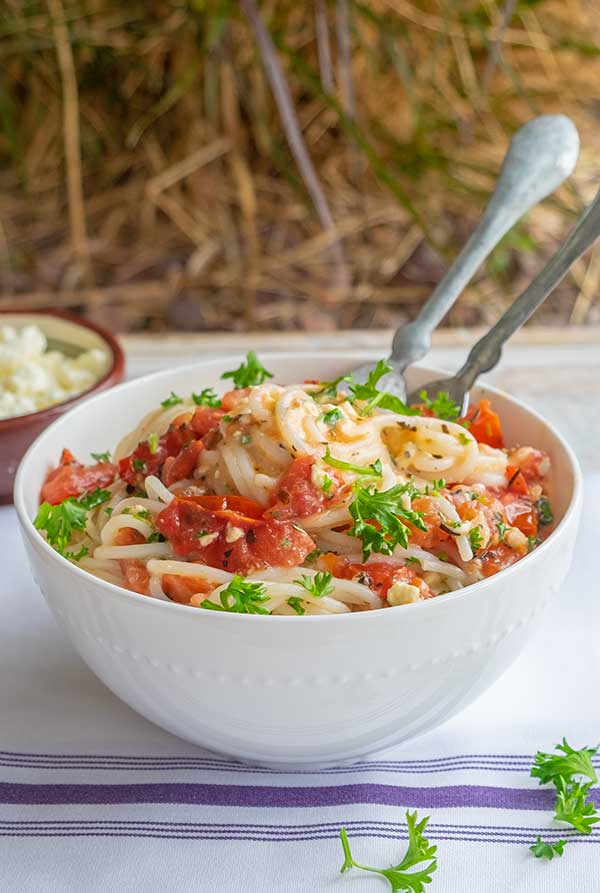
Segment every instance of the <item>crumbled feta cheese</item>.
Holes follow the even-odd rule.
[[[38,326],[30,325],[19,328],[9,325],[0,325],[0,419],[28,414],[65,401],[93,386],[107,370],[107,355],[100,349],[87,350],[72,359],[55,350],[47,350],[47,341],[43,332]]]
[[[525,534],[517,528],[511,527],[506,532],[505,537],[505,541],[509,548],[516,550],[526,548],[528,540]]]
[[[404,582],[397,582],[390,587],[387,594],[387,600],[389,604],[394,606],[415,603],[420,600],[420,591],[418,587]]]
[[[316,489],[322,490],[325,482],[325,472],[317,463],[313,463],[311,470],[311,480]]]
[[[210,545],[218,538],[219,534],[217,531],[211,533],[207,533],[202,536],[198,538],[199,543],[202,547],[206,547]]]
[[[229,522],[226,527],[225,539],[227,543],[231,543],[235,542],[244,536],[244,531],[240,527],[232,526]]]

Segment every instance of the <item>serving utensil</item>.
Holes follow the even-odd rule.
[[[554,191],[573,171],[579,152],[579,139],[577,129],[571,120],[563,115],[542,115],[531,120],[517,131],[510,144],[501,169],[497,185],[479,224],[449,269],[423,306],[415,320],[400,327],[394,335],[391,355],[388,360],[393,369],[380,383],[382,388],[405,399],[406,389],[403,372],[409,365],[425,356],[430,347],[432,333],[488,255],[513,225],[529,210]],[[373,367],[368,363],[351,372],[355,381],[364,382]]]
[[[408,395],[407,403],[422,402],[419,394],[426,390],[428,397],[434,397],[441,391],[446,391],[461,408],[462,415],[468,407],[470,389],[479,375],[494,368],[500,360],[504,343],[527,321],[564,277],[574,262],[593,244],[600,234],[600,191],[581,216],[564,243],[530,284],[513,303],[488,333],[473,346],[464,365],[453,377],[435,380]]]

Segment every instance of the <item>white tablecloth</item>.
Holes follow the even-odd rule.
[[[551,864],[534,859],[527,850],[539,832],[554,840],[571,834],[551,829],[551,792],[542,791],[528,773],[534,751],[551,748],[565,734],[574,746],[596,743],[600,736],[600,650],[600,589],[597,558],[600,523],[600,475],[588,475],[585,510],[575,564],[563,592],[539,625],[534,639],[510,671],[470,708],[440,728],[400,748],[353,767],[290,773],[249,768],[186,744],[147,722],[117,700],[91,673],[56,626],[29,573],[13,509],[0,509],[1,604],[0,641],[0,890],[23,893],[118,891],[203,891],[219,893],[288,893],[384,891],[387,882],[373,875],[338,875],[343,856],[337,832],[345,824],[353,840],[354,857],[368,864],[386,866],[397,861],[405,845],[404,810],[409,807],[431,816],[430,839],[439,846],[439,867],[429,888],[433,893],[585,891],[600,890],[600,829],[588,837],[579,837]]]

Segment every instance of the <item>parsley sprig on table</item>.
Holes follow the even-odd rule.
[[[202,601],[202,608],[212,610],[246,614],[269,614],[270,612],[264,605],[268,598],[264,584],[259,582],[251,582],[236,574],[227,586],[219,594],[220,604],[207,600]]]
[[[79,498],[70,497],[55,506],[45,501],[40,507],[34,522],[35,527],[46,532],[47,540],[59,553],[68,559],[78,561],[89,553],[85,546],[77,553],[67,551],[74,531],[85,529],[89,511],[110,499],[112,495],[109,490],[97,489]]]
[[[540,784],[553,783],[557,791],[554,820],[569,824],[582,834],[590,834],[594,824],[600,820],[593,803],[586,800],[593,785],[597,783],[597,774],[591,759],[597,753],[598,748],[584,747],[578,750],[571,747],[564,737],[562,743],[556,746],[557,753],[536,752],[531,776],[539,779]],[[561,856],[566,841],[560,841],[556,844],[547,844],[539,837],[530,850],[538,858],[553,858],[548,848],[554,848],[554,854]],[[583,782],[582,777],[588,781]]]
[[[423,531],[427,530],[422,513],[403,507],[402,498],[407,493],[411,498],[420,494],[411,482],[396,485],[386,491],[377,491],[373,484],[364,485],[359,481],[353,487],[354,497],[348,508],[354,524],[347,534],[361,538],[363,546],[363,558],[365,562],[373,552],[388,555],[392,555],[396,545],[407,549],[410,530],[405,521]]]
[[[543,841],[538,834],[535,844],[529,847],[530,851],[538,858],[544,858],[550,861],[556,856],[562,856],[567,841],[561,839],[551,843]]]
[[[235,388],[238,389],[262,384],[267,378],[273,378],[273,376],[260,362],[255,351],[249,351],[246,356],[246,361],[239,366],[238,369],[225,372],[221,376],[222,379],[232,379]]]
[[[430,883],[433,872],[437,869],[436,846],[430,844],[423,834],[430,817],[426,817],[419,822],[416,810],[412,814],[407,810],[406,815],[409,838],[407,850],[402,860],[396,865],[382,869],[364,865],[355,861],[351,852],[346,830],[342,828],[340,833],[344,854],[344,862],[341,868],[341,874],[353,868],[358,868],[362,870],[379,874],[388,880],[392,893],[407,893],[411,891],[415,893],[423,893],[425,886]],[[427,863],[418,869],[412,870],[423,863]]]

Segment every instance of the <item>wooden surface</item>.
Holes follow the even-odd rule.
[[[488,381],[528,403],[556,426],[573,445],[585,470],[600,470],[600,328],[593,327],[582,329],[554,329],[528,328],[517,335],[506,349],[500,365],[486,377]],[[328,333],[224,333],[125,336],[121,339],[126,351],[129,378],[194,362],[208,356],[239,354],[253,348],[263,353],[271,352],[340,349],[356,351],[357,363],[370,355],[386,356],[391,342],[391,331],[355,331]],[[460,366],[469,349],[481,332],[459,329],[436,332],[432,350],[426,359],[427,363],[451,372]]]

